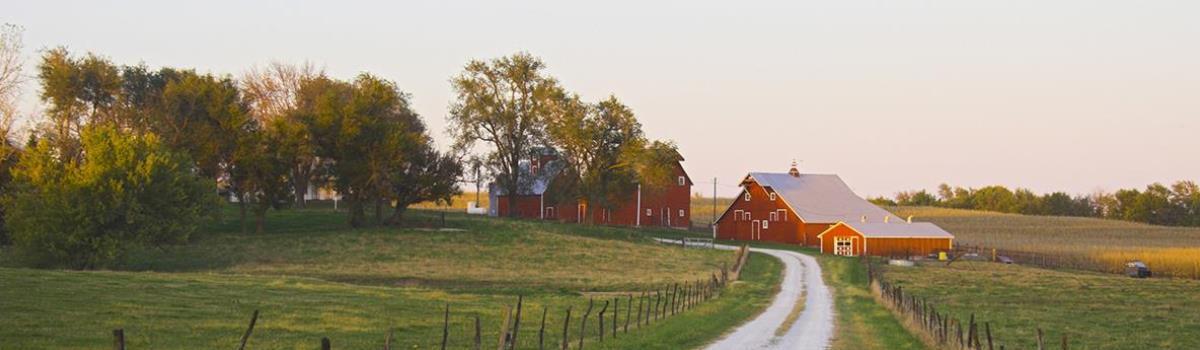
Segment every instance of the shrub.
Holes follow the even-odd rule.
[[[168,149],[155,135],[129,135],[110,127],[88,127],[81,133],[82,158],[77,160],[62,156],[51,143],[43,141],[23,152],[14,170],[10,193],[4,198],[8,223],[14,246],[41,265],[63,266],[78,269],[96,268],[112,262],[133,245],[160,245],[186,242],[201,220],[217,206],[214,184],[197,176],[186,156]]]

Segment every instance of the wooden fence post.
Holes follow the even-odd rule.
[[[113,346],[114,350],[125,350],[125,342],[123,329],[114,329],[112,332],[114,339]]]
[[[444,350],[446,349],[448,340],[448,327],[449,311],[450,309],[449,304],[446,304],[444,315],[443,334],[441,345],[441,349]]]
[[[541,324],[539,329],[538,336],[539,337],[538,341],[539,347],[538,345],[539,350],[544,350],[544,343],[545,329],[546,319],[548,311],[548,307],[544,306],[543,315],[541,319]]]
[[[1062,337],[1061,346],[1062,350],[1068,350],[1068,336],[1065,334],[1063,334]]]
[[[562,337],[561,350],[568,350],[569,342],[570,338],[569,337],[569,322],[571,318],[571,313],[572,307],[568,305],[568,309],[566,311],[566,316],[564,319],[563,330]]]
[[[258,310],[254,310],[248,328],[242,337],[240,343],[239,350],[244,350],[249,337],[251,336],[253,328],[254,328],[259,312]]]
[[[1041,328],[1037,328],[1036,338],[1037,344],[1037,349],[1040,350],[1045,350],[1044,341],[1044,336],[1043,332]]]
[[[603,342],[604,338],[605,330],[606,325],[604,321],[604,315],[607,310],[609,305],[609,301],[605,299],[604,304],[598,314],[598,322],[599,328],[598,326],[599,341]]]
[[[477,314],[474,319],[475,332],[473,342],[473,350],[481,350],[481,345],[482,347],[481,340],[482,340],[481,335],[482,331],[481,330],[481,323],[480,319]]]
[[[989,350],[994,350],[993,344],[993,340],[992,335],[990,329],[990,323],[985,323],[985,328]]]
[[[324,336],[321,340],[321,349],[324,350],[330,350],[331,348],[331,342],[329,338],[325,337]]]
[[[619,304],[620,297],[615,297],[613,301],[614,305],[612,316],[612,331],[611,336],[614,340],[617,336],[618,329],[619,311],[620,311]]]
[[[645,301],[646,297],[646,292],[642,292],[639,298],[637,318],[637,322],[636,324],[638,328],[642,328],[642,323],[643,305]]]
[[[630,321],[632,314],[633,302],[633,298],[632,294],[628,294],[627,310],[626,308],[627,313],[624,325],[624,333],[628,333]]]
[[[584,340],[586,337],[586,323],[594,305],[594,299],[589,299],[588,309],[586,311],[581,321],[581,329],[578,349],[582,350],[584,346]]]

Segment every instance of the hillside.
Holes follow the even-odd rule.
[[[431,348],[440,343],[444,308],[450,306],[451,347],[467,348],[478,315],[484,331],[484,344],[495,344],[505,306],[515,306],[517,294],[525,297],[521,344],[536,344],[539,315],[546,308],[548,329],[560,329],[566,307],[574,307],[574,326],[590,297],[602,300],[663,288],[666,284],[708,278],[732,257],[729,252],[671,247],[651,243],[641,231],[447,215],[447,230],[378,228],[346,230],[343,213],[321,208],[271,213],[267,234],[240,234],[231,207],[224,220],[211,223],[202,237],[188,245],[135,252],[113,271],[48,271],[15,267],[19,263],[6,253],[0,273],[0,310],[10,317],[0,320],[0,337],[15,348],[96,348],[111,343],[110,330],[124,327],[132,348],[234,348],[254,309],[262,312],[249,348],[315,347],[321,337],[328,337],[340,348],[378,348],[389,327],[396,327],[397,343],[405,348]],[[728,295],[689,313],[656,324],[598,348],[651,347],[655,344],[699,344],[758,312],[778,280],[779,263],[761,256],[746,270],[746,281],[727,291]],[[440,222],[440,213],[415,211],[414,220],[432,226]],[[547,345],[560,341],[561,331],[546,332]]]

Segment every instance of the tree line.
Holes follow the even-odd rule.
[[[424,201],[448,201],[459,192],[457,184],[462,168],[458,153],[437,151],[421,117],[410,106],[410,97],[393,82],[365,72],[349,80],[336,79],[308,65],[271,64],[250,70],[240,77],[202,73],[189,69],[168,67],[152,69],[143,64],[121,66],[98,54],[76,55],[61,47],[43,51],[35,69],[44,111],[20,141],[11,123],[16,109],[5,108],[0,158],[1,218],[0,242],[11,243],[38,262],[75,268],[94,268],[112,261],[133,245],[186,244],[203,220],[217,216],[221,199],[236,198],[244,232],[252,214],[256,231],[262,232],[268,210],[304,206],[309,186],[334,189],[347,205],[350,226],[400,224],[408,204]],[[7,35],[16,28],[6,26],[2,58],[15,57],[14,78],[4,80],[1,86],[20,86],[19,35]],[[17,99],[5,91],[5,107]]]
[[[929,206],[1033,215],[1048,215],[1104,218],[1170,226],[1200,226],[1200,187],[1194,181],[1177,181],[1169,186],[1158,183],[1151,184],[1144,189],[1121,189],[1114,192],[1098,192],[1087,195],[1071,195],[1064,192],[1054,192],[1039,195],[1027,189],[1019,188],[1011,190],[1003,186],[989,186],[978,188],[952,187],[946,184],[939,185],[935,195],[923,190],[898,192],[893,198],[878,197],[870,200],[878,205],[903,206]]]
[[[393,82],[365,72],[351,79],[337,79],[308,64],[272,63],[250,69],[238,76],[203,73],[186,68],[121,65],[95,53],[77,55],[62,47],[43,50],[34,70],[43,110],[24,131],[13,125],[24,66],[19,26],[0,27],[0,191],[0,245],[10,244],[39,264],[91,269],[113,262],[133,246],[185,244],[197,233],[200,222],[220,216],[221,201],[236,201],[243,232],[263,232],[268,211],[304,207],[310,188],[332,188],[346,204],[349,226],[400,225],[410,204],[426,201],[448,202],[458,193],[465,167],[477,183],[489,177],[508,193],[523,193],[535,179],[527,160],[550,149],[559,159],[555,184],[563,197],[609,208],[631,194],[633,186],[667,184],[676,161],[681,159],[672,143],[647,140],[631,109],[612,96],[595,103],[584,102],[547,74],[543,61],[525,52],[489,60],[472,60],[450,82],[455,95],[447,118],[454,143],[449,151],[438,151],[422,118],[411,108],[410,97]]]

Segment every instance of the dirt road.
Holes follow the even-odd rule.
[[[771,304],[763,313],[706,348],[714,350],[769,349],[827,349],[833,333],[833,307],[831,295],[823,280],[820,267],[814,257],[786,250],[751,248],[752,251],[771,255],[784,262],[785,270],[781,288]],[[802,310],[789,327],[785,325],[800,301],[804,303]],[[734,247],[722,246],[728,250]]]

